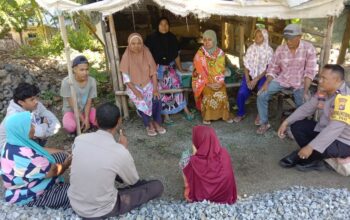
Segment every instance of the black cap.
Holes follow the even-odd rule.
[[[82,55],[78,55],[80,56],[75,57],[73,61],[72,62],[72,67],[74,67],[80,64],[89,64],[89,63],[86,57]]]

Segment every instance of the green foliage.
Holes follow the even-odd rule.
[[[53,100],[56,95],[54,92],[50,91],[44,91],[44,92],[40,94],[41,99],[46,100]]]
[[[56,32],[53,36],[48,42],[44,40],[44,36],[38,35],[36,39],[31,42],[31,45],[23,45],[18,52],[18,54],[23,55],[30,57],[41,56],[59,55],[63,52],[64,44],[60,32]],[[70,47],[81,52],[84,50],[101,51],[103,46],[90,34],[88,29],[84,25],[78,30],[74,30],[68,26],[68,40],[70,44]]]
[[[98,85],[104,84],[108,83],[110,78],[109,77],[108,73],[104,72],[105,71],[100,71],[94,68],[90,67],[89,70],[89,72],[90,76],[94,77],[96,80]]]
[[[5,1],[0,1],[0,28],[1,26],[0,32],[4,35],[6,32],[6,30],[10,30],[12,28],[18,32],[20,32],[26,28],[27,28],[29,20],[33,18],[34,18],[36,14],[35,11],[35,7],[33,7],[33,2],[30,0],[9,0]]]

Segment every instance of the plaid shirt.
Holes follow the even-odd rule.
[[[267,72],[267,76],[271,76],[284,87],[289,88],[299,89],[304,87],[304,78],[307,77],[313,80],[318,70],[317,60],[316,55],[316,51],[312,44],[305,41],[301,40],[295,54],[292,54],[286,44],[282,45],[277,48],[275,53],[268,67]]]

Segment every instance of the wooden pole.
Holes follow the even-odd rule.
[[[244,40],[245,42],[244,35],[244,25],[245,24],[241,23],[239,25],[239,45],[240,43],[239,50],[239,58],[240,68],[243,68],[244,64],[243,64],[244,48]]]
[[[332,45],[332,37],[334,25],[334,20],[335,20],[334,16],[331,16],[328,18],[327,29],[325,43],[324,54],[323,65],[328,63],[330,54],[330,50]]]
[[[119,90],[117,75],[116,65],[114,57],[113,45],[112,43],[111,34],[109,33],[105,33],[106,47],[108,53],[108,57],[110,65],[112,81],[113,89],[114,92]],[[117,106],[121,109],[121,105],[120,102],[121,98],[117,96],[115,96],[115,101]]]
[[[345,60],[346,50],[347,50],[349,46],[350,36],[350,10],[348,9],[346,10],[347,16],[346,27],[344,33],[343,32],[343,37],[341,46],[337,61],[337,64],[343,64]]]
[[[109,24],[111,35],[113,46],[114,53],[116,65],[117,78],[120,90],[124,90],[124,86],[123,84],[122,77],[119,66],[120,60],[120,58],[118,48],[118,44],[116,35],[116,31],[114,22],[113,15],[109,15]],[[126,98],[124,95],[121,99],[122,109],[123,107],[124,118],[129,118],[129,112]]]
[[[64,44],[64,49],[66,57],[68,72],[70,89],[73,101],[73,109],[76,123],[77,127],[77,135],[80,135],[81,133],[80,121],[79,117],[79,113],[78,109],[76,92],[73,85],[73,79],[74,79],[72,66],[70,56],[70,46],[68,40],[66,27],[65,26],[64,17],[65,16],[61,15],[59,17],[59,22],[60,26],[61,34]]]

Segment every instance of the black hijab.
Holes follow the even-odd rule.
[[[158,21],[158,23],[157,30],[146,38],[145,44],[150,50],[156,63],[158,64],[165,65],[169,65],[178,55],[179,47],[177,39],[175,35],[170,32],[170,31],[164,34],[159,32],[158,28],[160,23],[162,20],[166,20],[169,25],[169,20],[165,17],[161,17]]]

